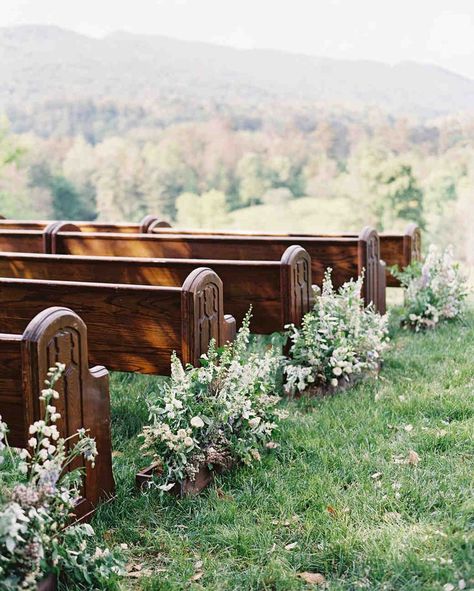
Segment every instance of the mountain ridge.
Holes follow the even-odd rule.
[[[265,100],[282,101],[349,102],[379,106],[390,112],[422,115],[427,117],[474,109],[474,80],[436,65],[405,61],[392,65],[374,60],[343,60],[271,49],[241,49],[197,41],[185,41],[161,35],[143,35],[121,31],[113,32],[101,38],[91,37],[52,25],[21,25],[0,28],[0,108],[19,102],[35,103],[48,100],[59,100],[73,97],[97,100],[107,98],[136,101],[143,97],[154,100],[179,96],[181,100],[241,101],[250,103]]]

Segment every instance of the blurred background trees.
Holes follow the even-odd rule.
[[[0,213],[6,217],[60,219],[138,220],[147,213],[154,213],[182,226],[195,227],[303,231],[357,230],[369,222],[380,230],[400,230],[411,220],[424,227],[430,240],[436,235],[442,243],[454,242],[461,257],[473,264],[474,190],[474,118],[467,115],[426,120],[385,115],[378,109],[352,110],[296,104],[276,105],[252,118],[245,107],[227,105],[224,114],[211,113],[185,122],[180,115],[161,125],[149,114],[109,102],[108,117],[118,117],[120,124],[105,126],[103,108],[88,106],[87,133],[72,133],[82,125],[68,125],[63,133],[35,134],[34,111],[30,115],[30,129],[14,134],[5,120],[0,127]]]

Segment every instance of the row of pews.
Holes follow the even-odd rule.
[[[67,437],[83,426],[97,439],[100,463],[95,470],[88,469],[78,517],[86,516],[102,497],[113,495],[114,484],[111,465],[110,418],[107,369],[118,371],[168,375],[173,350],[184,362],[196,365],[213,338],[219,346],[234,338],[236,327],[252,304],[253,309],[252,332],[269,335],[291,323],[298,325],[313,303],[312,284],[321,284],[326,268],[331,267],[335,287],[364,273],[363,298],[384,314],[386,286],[397,286],[397,282],[387,269],[393,265],[405,266],[420,256],[420,231],[411,224],[404,234],[380,234],[368,227],[359,234],[326,235],[212,232],[177,230],[151,215],[138,224],[107,224],[88,222],[51,222],[0,220],[0,414],[10,427],[12,444],[23,447],[28,439],[27,426],[40,416],[38,395],[49,367],[58,361],[67,364],[63,387],[60,429]]]

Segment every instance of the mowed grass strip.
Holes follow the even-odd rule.
[[[146,398],[161,379],[115,374],[112,381],[113,425],[118,500],[101,508],[93,524],[111,546],[126,542],[132,576],[124,582],[124,589],[161,590],[297,590],[310,588],[300,573],[322,573],[330,590],[432,590],[474,588],[473,488],[474,448],[473,394],[474,390],[474,317],[471,313],[466,324],[448,324],[429,334],[396,333],[379,379],[323,400],[286,401],[290,415],[278,435],[279,448],[265,455],[258,466],[238,470],[216,479],[216,483],[199,497],[181,500],[151,492],[143,496],[134,489],[134,476],[138,468],[145,465],[136,436],[147,419]]]

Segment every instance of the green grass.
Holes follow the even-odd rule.
[[[320,231],[333,232],[353,230],[357,233],[361,230],[364,224],[362,218],[358,219],[357,214],[344,198],[303,197],[291,200],[284,204],[262,205],[256,205],[236,210],[230,213],[231,222],[227,225],[234,228],[245,228],[249,230],[255,230],[281,232],[309,232]]]
[[[112,377],[113,429],[118,496],[115,502],[101,507],[93,524],[109,545],[128,543],[127,558],[131,564],[142,565],[145,576],[126,580],[123,587],[145,590],[296,590],[309,588],[297,575],[304,571],[324,574],[330,590],[441,590],[445,584],[465,579],[468,589],[474,585],[473,491],[474,379],[474,315],[469,316],[467,325],[447,325],[430,334],[397,333],[378,382],[364,383],[343,394],[320,400],[287,401],[291,415],[278,435],[280,447],[265,456],[255,469],[241,469],[217,479],[214,485],[197,498],[178,500],[155,493],[139,494],[134,487],[134,474],[145,462],[135,436],[147,419],[146,395],[157,386],[157,379],[117,374]],[[416,465],[396,462],[407,457],[411,449],[418,453],[421,461]],[[203,571],[201,579],[190,581],[197,571]],[[284,547],[296,543],[292,550]]]

